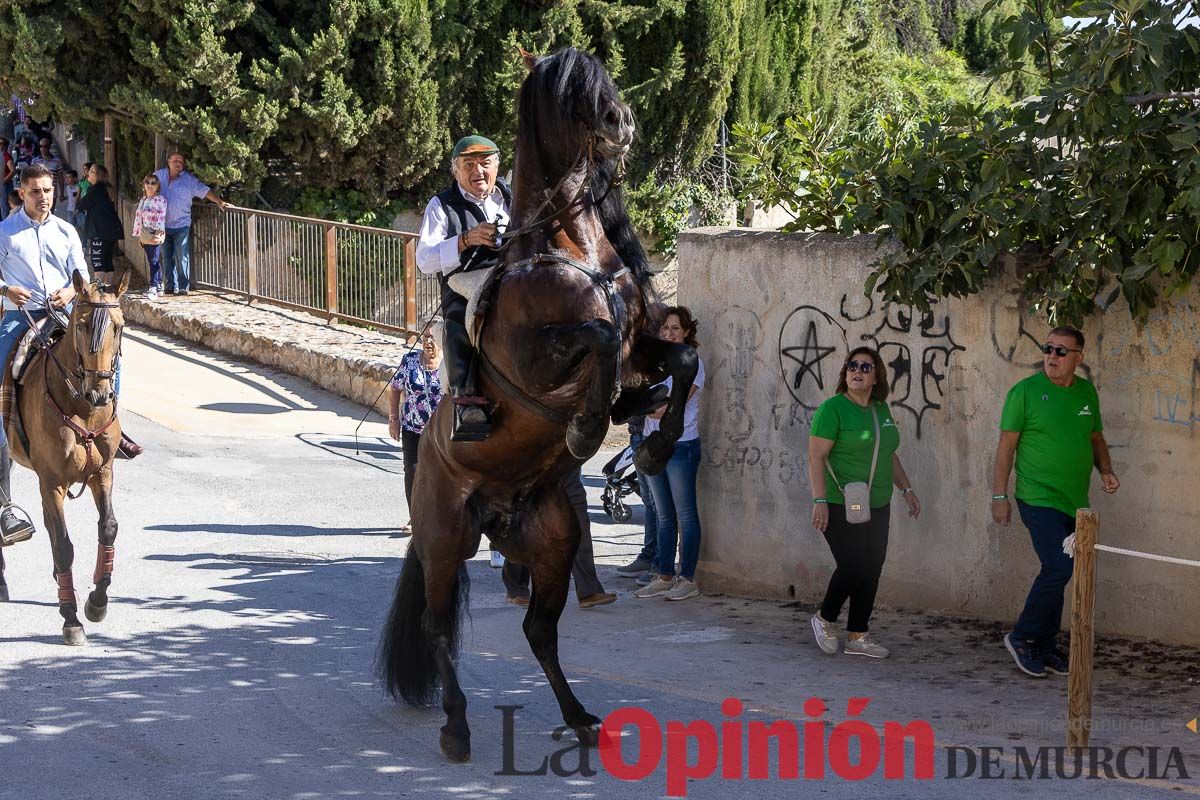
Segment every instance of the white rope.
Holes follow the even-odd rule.
[[[1200,561],[1185,559],[1169,556],[1148,553],[1100,544],[1096,544],[1095,549],[1134,557],[1174,564],[1200,568]],[[1072,534],[1063,541],[1063,552],[1074,559],[1076,535]]]

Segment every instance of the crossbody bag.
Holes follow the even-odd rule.
[[[871,408],[875,435],[874,450],[867,482],[853,482],[847,483],[843,486],[839,481],[831,465],[827,463],[827,467],[831,476],[844,498],[846,519],[848,523],[859,524],[869,522],[871,518],[870,500],[871,488],[879,454],[880,442],[880,425],[876,409],[873,402]]]

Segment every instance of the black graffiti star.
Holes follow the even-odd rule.
[[[822,347],[819,343],[815,322],[810,319],[803,346],[785,348],[781,351],[782,355],[796,362],[798,367],[793,383],[793,388],[799,391],[805,374],[812,374],[819,388],[823,390],[824,386],[822,371],[820,367],[822,360],[834,352],[836,348],[832,347]]]

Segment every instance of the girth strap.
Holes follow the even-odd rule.
[[[485,353],[480,350],[479,357],[481,366],[485,375],[497,384],[517,402],[528,410],[540,415],[556,423],[566,425],[569,421],[569,416],[549,407],[530,395],[507,379],[491,362]]]

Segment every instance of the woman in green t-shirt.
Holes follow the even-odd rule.
[[[842,366],[836,394],[822,403],[813,416],[809,442],[810,483],[814,499],[812,525],[825,536],[836,562],[821,609],[810,621],[818,646],[827,654],[837,653],[838,637],[835,625],[844,605],[849,600],[845,653],[878,658],[888,657],[890,651],[871,640],[867,630],[886,553],[893,485],[900,489],[914,520],[920,513],[920,504],[898,457],[899,433],[886,402],[889,389],[886,367],[875,349],[863,346],[853,349]],[[847,522],[842,487],[853,482],[870,483],[870,521],[855,524]],[[872,461],[877,465],[870,476]]]

